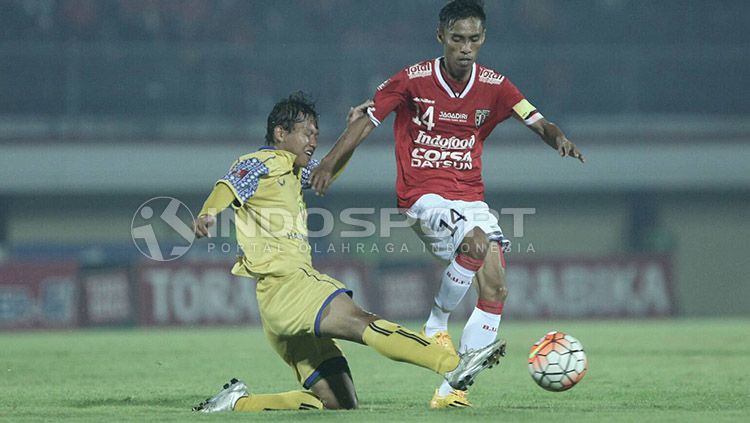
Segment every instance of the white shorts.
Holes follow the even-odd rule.
[[[436,194],[426,194],[419,198],[406,212],[407,217],[417,220],[412,227],[433,255],[448,262],[454,258],[465,236],[474,228],[479,228],[488,236],[489,240],[499,242],[505,250],[510,247],[510,241],[505,239],[496,217],[491,213],[487,204],[481,201],[448,200]]]

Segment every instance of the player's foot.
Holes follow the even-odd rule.
[[[459,355],[460,359],[457,368],[444,375],[446,381],[450,384],[452,388],[463,391],[473,384],[475,378],[478,373],[499,363],[499,358],[505,355],[505,349],[506,343],[503,339],[498,339],[491,344],[483,348],[476,350],[471,350]]]
[[[452,352],[456,351],[452,342],[450,335],[447,330],[441,331],[436,332],[433,336],[426,336],[426,324],[422,328],[421,334],[425,337],[442,346],[448,350]]]
[[[207,413],[227,411],[232,411],[237,400],[243,397],[250,395],[247,387],[245,383],[235,378],[233,378],[230,382],[224,385],[222,390],[215,396],[207,399],[198,405],[193,407],[192,410],[195,411]]]
[[[439,396],[439,389],[436,389],[435,393],[430,403],[430,408],[434,409],[447,408],[462,408],[473,407],[466,397],[466,391],[456,390],[452,390],[447,396]]]

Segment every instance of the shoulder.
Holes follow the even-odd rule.
[[[500,86],[504,85],[507,81],[507,77],[494,69],[477,64],[477,82],[481,84],[493,86]]]
[[[389,92],[402,90],[410,86],[410,84],[418,81],[422,79],[431,77],[434,73],[434,59],[426,60],[407,66],[386,80],[377,87],[377,92]]]
[[[435,70],[435,59],[429,59],[411,65],[404,68],[402,72],[406,78],[411,79],[431,77]]]
[[[264,148],[258,151],[240,156],[235,165],[236,166],[257,171],[262,174],[273,176],[274,174],[285,173],[291,171],[293,167],[293,158],[288,152],[268,148]]]

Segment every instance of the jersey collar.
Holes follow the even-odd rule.
[[[448,94],[452,98],[464,98],[470,91],[474,84],[476,73],[477,63],[473,63],[470,77],[468,82],[465,88],[460,94],[456,94],[445,80],[443,76],[441,67],[440,62],[443,57],[435,58],[434,66],[436,70],[435,73],[437,77],[439,83],[442,87]]]

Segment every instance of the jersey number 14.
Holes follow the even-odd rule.
[[[429,106],[425,112],[420,116],[420,110],[417,104],[416,110],[416,114],[412,120],[416,124],[421,126],[423,123],[426,127],[427,131],[431,131],[434,126],[435,126],[434,121],[434,106]]]

